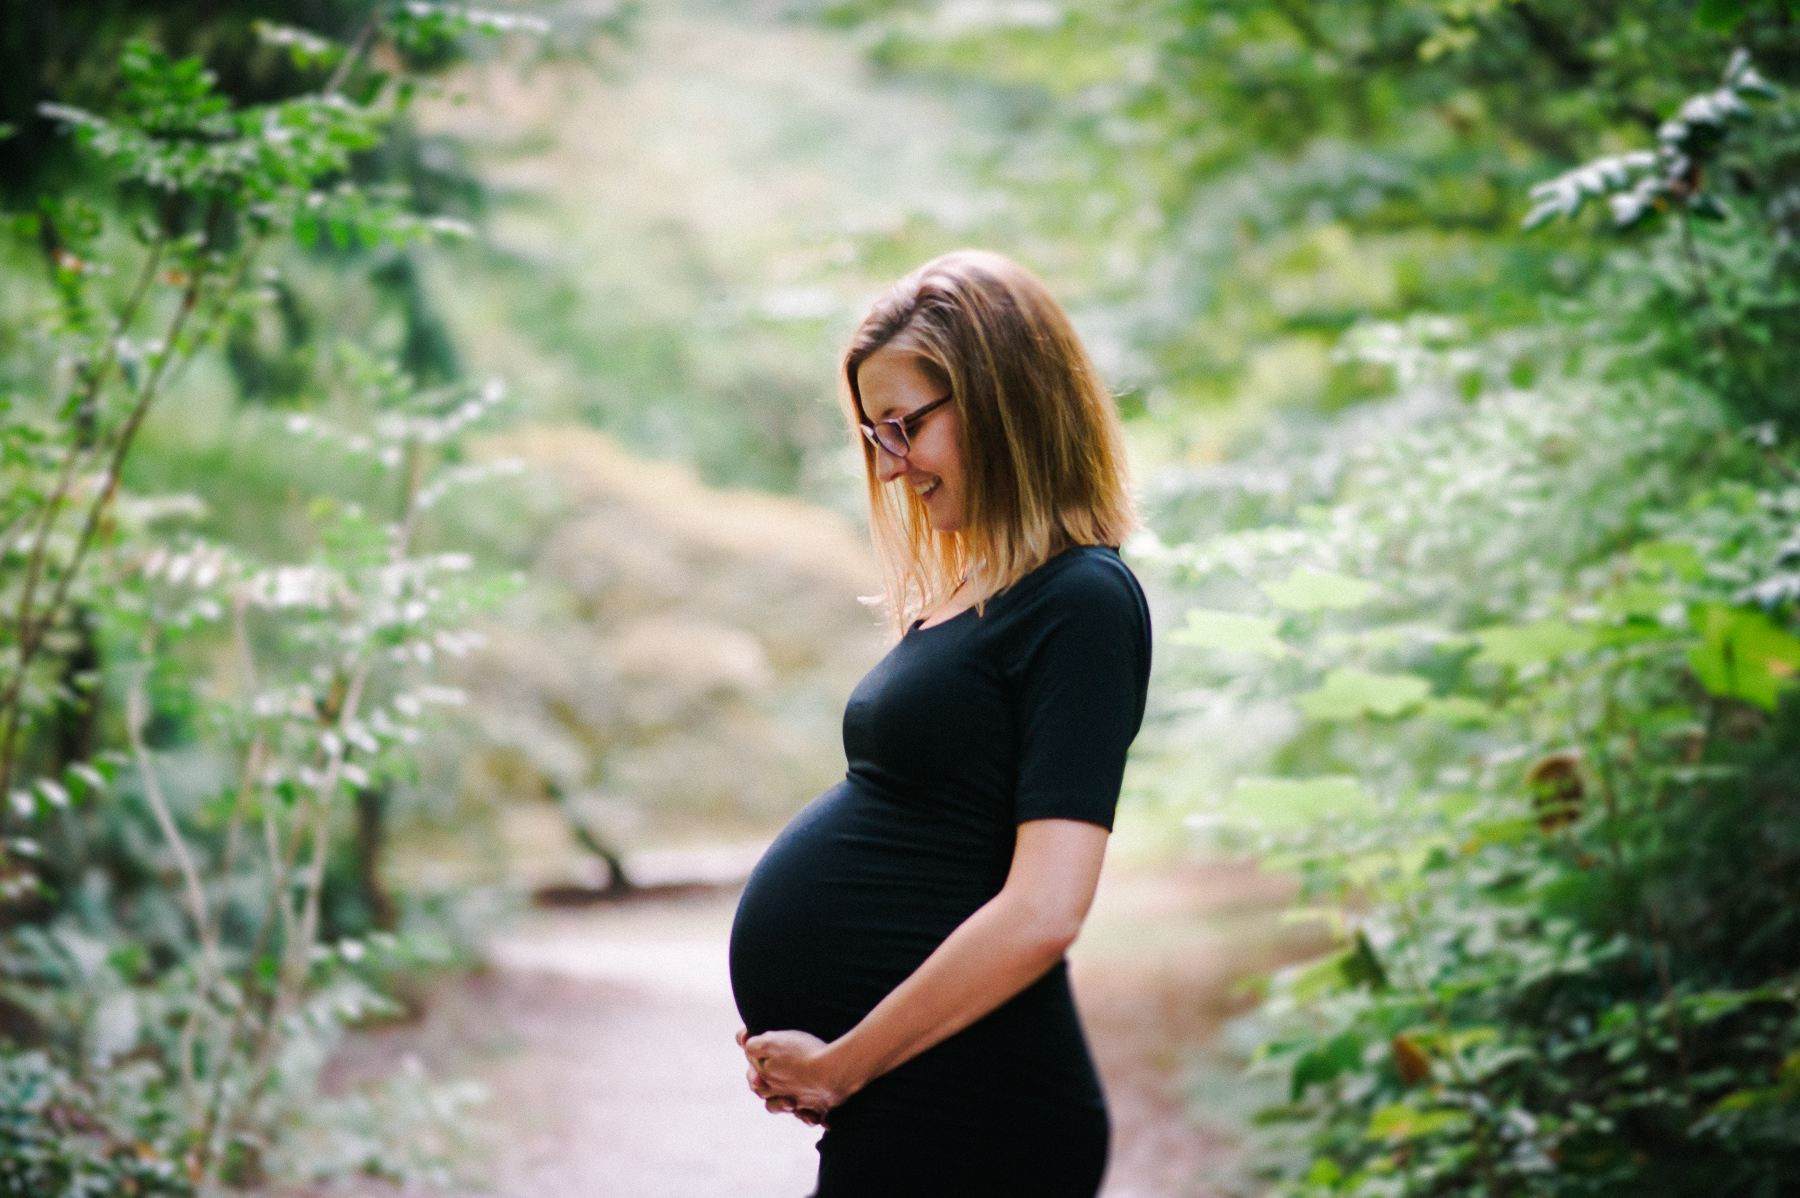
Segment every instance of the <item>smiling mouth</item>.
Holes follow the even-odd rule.
[[[916,496],[922,500],[927,499],[941,486],[941,480],[934,479],[920,484],[914,484],[913,489]]]

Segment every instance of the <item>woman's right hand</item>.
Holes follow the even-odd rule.
[[[844,1086],[823,1079],[820,1068],[827,1045],[816,1037],[797,1031],[768,1032],[752,1039],[745,1029],[740,1029],[735,1038],[752,1066],[747,1073],[747,1081],[752,1091],[765,1100],[765,1106],[771,1113],[791,1113],[810,1125],[822,1125],[827,1122],[830,1109],[849,1095]]]

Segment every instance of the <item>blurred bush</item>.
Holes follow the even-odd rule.
[[[459,437],[500,400],[498,387],[438,386],[351,342],[319,347],[304,392],[333,400],[334,414],[245,421],[264,451],[337,459],[338,469],[304,480],[294,546],[208,536],[208,501],[184,488],[209,481],[175,471],[178,492],[143,486],[151,420],[173,407],[190,421],[221,404],[218,344],[241,319],[281,299],[264,270],[280,246],[377,253],[468,230],[410,205],[404,193],[356,179],[357,156],[379,148],[414,84],[375,59],[453,46],[478,30],[513,24],[447,5],[369,10],[349,44],[265,21],[253,33],[291,65],[271,96],[239,104],[200,57],[175,58],[141,38],[113,47],[118,74],[89,107],[46,101],[35,114],[66,129],[83,165],[75,180],[31,179],[44,189],[5,219],[9,354],[0,401],[0,796],[0,993],[7,1184],[16,1192],[207,1192],[260,1184],[315,1114],[322,1065],[344,1026],[395,1009],[373,984],[443,953],[400,921],[378,870],[386,795],[409,774],[428,708],[456,697],[422,675],[434,658],[463,650],[469,613],[490,603],[495,586],[474,576],[470,555],[425,544],[426,513],[449,491],[487,473],[460,464]],[[421,1165],[374,1133],[353,1167],[400,1176]],[[401,1080],[425,1111],[454,1115],[417,1077]]]

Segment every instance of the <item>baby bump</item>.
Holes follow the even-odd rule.
[[[848,780],[823,793],[783,830],[754,870],[740,900],[731,934],[730,971],[740,1015],[751,1032],[794,1027],[830,1040],[844,1033],[912,972],[962,922],[998,889],[989,870],[977,867],[945,870],[930,820],[899,807],[868,788]]]

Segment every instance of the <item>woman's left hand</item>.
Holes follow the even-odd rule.
[[[829,1111],[847,1099],[859,1086],[835,1074],[829,1045],[817,1037],[801,1031],[780,1030],[749,1037],[741,1030],[737,1038],[752,1066],[748,1078],[751,1088],[771,1111],[791,1111],[807,1123],[823,1123]]]

